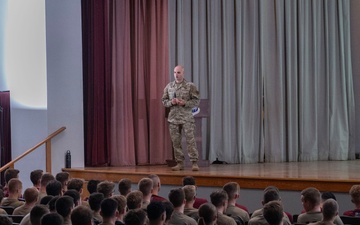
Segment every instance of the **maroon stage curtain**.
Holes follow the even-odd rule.
[[[0,93],[0,145],[1,149],[0,156],[1,166],[3,166],[7,163],[11,161],[11,126],[10,105],[10,92],[8,91],[3,91],[1,92]],[[4,172],[2,172],[1,175],[1,184],[4,185],[4,180],[2,179],[4,176]]]

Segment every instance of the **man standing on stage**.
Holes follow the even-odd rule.
[[[183,128],[187,143],[187,148],[189,157],[192,162],[192,170],[198,172],[199,168],[197,163],[198,159],[198,153],[196,145],[194,131],[195,133],[195,123],[191,108],[199,106],[200,98],[199,92],[194,84],[185,80],[184,77],[184,67],[179,65],[174,68],[174,75],[175,81],[171,82],[165,87],[162,99],[163,105],[166,107],[170,107],[170,111],[168,117],[169,127],[171,139],[173,144],[174,154],[177,165],[171,168],[175,171],[184,170],[184,154],[182,150],[181,141],[182,137],[181,132]]]

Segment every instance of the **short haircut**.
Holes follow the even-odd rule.
[[[16,169],[15,169],[10,168],[6,170],[4,175],[5,179],[5,182],[8,183],[9,183],[10,180],[14,178],[18,178],[18,175],[20,171]]]
[[[55,212],[56,211],[56,207],[55,206],[56,202],[59,198],[61,196],[56,196],[52,197],[53,198],[49,201],[48,205],[49,209],[51,212]]]
[[[182,181],[183,186],[188,185],[196,185],[195,178],[192,176],[187,176],[183,178]]]
[[[198,212],[200,218],[199,219],[199,223],[201,219],[204,223],[202,224],[208,224],[215,220],[217,215],[217,210],[215,206],[213,204],[209,203],[204,203],[199,207]]]
[[[38,184],[39,184],[40,181],[43,174],[43,170],[39,169],[37,170],[33,170],[30,174],[30,179],[34,186]]]
[[[162,202],[158,202],[154,201],[155,202],[150,202],[150,203],[147,207],[147,212],[148,218],[150,221],[154,221],[158,220],[165,211],[165,208]]]
[[[143,200],[143,193],[140,191],[131,191],[126,197],[127,201],[127,205],[128,209],[134,209],[138,208],[141,204]]]
[[[236,194],[240,191],[240,185],[238,183],[234,182],[230,182],[226,183],[223,187],[223,191],[224,190],[227,192],[229,199],[234,199]]]
[[[182,188],[183,190],[185,195],[185,199],[188,203],[189,202],[193,201],[196,195],[196,187],[193,185],[186,185]]]
[[[62,186],[61,182],[60,182],[56,180],[51,180],[46,186],[46,191],[47,195],[57,196],[61,196],[62,194]]]
[[[46,173],[42,175],[41,180],[41,186],[47,187],[46,186],[51,180],[55,180],[55,178],[52,174]]]
[[[283,208],[280,201],[271,201],[267,203],[266,203],[263,208],[263,215],[267,222],[271,225],[278,225],[281,223],[284,216],[284,213]]]
[[[166,220],[170,220],[170,218],[174,210],[174,207],[172,203],[168,201],[165,201],[161,203],[164,205],[166,213]]]
[[[15,178],[12,178],[8,183],[8,187],[9,193],[14,193],[20,189],[22,189],[22,183],[19,179]]]
[[[125,196],[129,193],[131,192],[131,187],[132,183],[130,179],[126,178],[124,178],[120,180],[118,185],[118,189],[120,193],[120,194]]]
[[[23,196],[24,198],[26,203],[29,203],[36,202],[38,198],[39,193],[37,189],[33,188],[27,188],[24,192]]]
[[[48,213],[49,213],[49,209],[46,206],[42,205],[36,205],[31,209],[30,214],[30,220],[32,225],[39,225],[41,224],[41,220],[42,216]]]
[[[185,197],[185,196],[184,192],[182,188],[173,188],[175,189],[171,189],[168,196],[169,201],[172,203],[175,208],[179,207],[183,204]]]
[[[153,184],[153,188],[158,186],[160,182],[160,179],[158,175],[154,174],[151,174],[147,177],[150,178],[152,180]]]
[[[308,202],[314,207],[318,205],[320,205],[321,201],[321,195],[318,189],[311,187],[304,189],[301,193],[302,196],[304,201]]]
[[[68,190],[71,189],[73,189],[79,192],[80,192],[83,187],[84,181],[82,179],[76,178],[72,178],[74,179],[69,180],[67,186]]]
[[[45,214],[45,215],[41,217],[41,225],[63,225],[64,221],[63,217],[57,213],[53,212],[51,213]]]
[[[278,191],[274,189],[269,189],[265,191],[263,197],[263,203],[265,204],[271,201],[280,200],[280,196]]]
[[[89,205],[91,209],[91,210],[96,211],[98,211],[101,207],[101,203],[104,199],[104,195],[101,193],[96,192],[94,193],[93,193],[89,196],[88,201]]]
[[[349,193],[351,197],[353,203],[355,204],[359,204],[360,202],[360,185],[353,185],[350,189]]]
[[[127,201],[125,196],[119,195],[114,196],[110,197],[113,198],[116,202],[117,200],[118,206],[118,210],[120,214],[122,214],[126,212]]]
[[[91,194],[95,192],[97,192],[97,186],[100,182],[100,180],[89,180],[87,184],[87,189],[90,195]]]
[[[55,204],[55,206],[57,213],[58,213],[65,218],[69,216],[74,206],[74,202],[72,197],[68,196],[63,196],[58,198]]]
[[[80,197],[81,197],[79,192],[73,189],[69,189],[71,190],[67,190],[64,194],[64,196],[68,196],[72,197],[73,200],[75,204],[75,206],[79,206],[78,205],[80,202]]]
[[[92,220],[93,216],[92,212],[88,207],[84,206],[77,206],[76,209],[75,207],[71,213],[71,219],[72,225],[87,225],[92,224]]]
[[[336,200],[336,199],[335,195],[331,192],[323,192],[321,195],[321,199],[324,201],[328,199],[332,199]]]
[[[138,189],[142,192],[144,196],[146,196],[150,194],[153,187],[153,183],[151,179],[149,178],[143,178],[139,181],[138,185]]]
[[[109,218],[114,217],[118,206],[117,202],[113,199],[111,198],[105,198],[101,203],[101,214],[103,218]]]
[[[65,183],[69,180],[70,174],[67,172],[60,172],[56,174],[55,179],[59,181],[59,183],[60,181],[63,186],[64,186],[68,185]]]
[[[103,193],[105,198],[107,198],[111,196],[114,190],[115,184],[112,182],[106,181],[102,181],[104,182],[100,182],[97,187],[97,192]]]
[[[40,204],[43,205],[48,205],[50,201],[55,197],[51,195],[45,195],[47,196],[42,197],[40,201]]]
[[[228,196],[226,192],[227,191],[221,190],[216,191],[212,192],[210,196],[211,202],[215,207],[220,207],[224,205],[228,200]]]
[[[323,220],[329,220],[334,218],[338,213],[338,203],[333,199],[329,199],[325,201],[324,200],[322,207]]]
[[[144,210],[140,209],[132,209],[134,210],[129,210],[125,216],[124,217],[124,222],[125,224],[138,225],[143,225],[146,221],[146,212]]]
[[[0,216],[0,224],[3,225],[12,225],[12,221],[6,216]]]

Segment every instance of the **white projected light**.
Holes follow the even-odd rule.
[[[7,2],[7,14],[5,23],[4,42],[4,73],[6,85],[11,94],[12,103],[16,104],[15,107],[30,108],[47,108],[46,73],[46,61],[45,16],[45,0],[11,0]]]

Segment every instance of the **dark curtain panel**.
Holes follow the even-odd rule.
[[[109,154],[110,144],[109,140],[110,134],[111,83],[111,58],[111,50],[109,46],[110,41],[109,30],[109,1],[83,0],[82,5],[83,54],[83,79],[84,101],[85,157],[85,166],[99,166],[108,165],[109,161]]]
[[[3,166],[7,163],[11,161],[11,127],[10,106],[10,92],[8,91],[3,91],[5,92],[0,92],[0,148],[1,146],[0,158],[1,166]],[[2,172],[0,178],[1,176],[1,184],[4,185],[4,180],[2,179],[4,176],[4,172]]]

